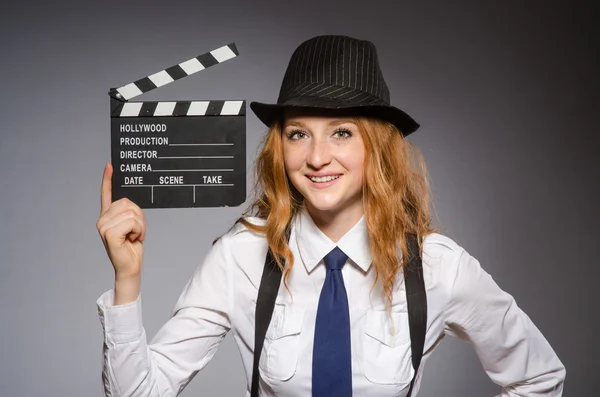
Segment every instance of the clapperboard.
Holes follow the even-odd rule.
[[[246,197],[246,104],[244,100],[210,100],[147,102],[128,102],[132,98],[240,55],[235,45],[231,43],[121,87],[110,89],[111,137],[111,154],[113,170],[112,185],[112,201],[127,197],[142,208],[172,208],[237,206],[243,203]]]

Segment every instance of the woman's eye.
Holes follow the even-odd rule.
[[[346,129],[339,129],[334,132],[334,134],[341,138],[348,138],[352,136],[352,132]]]
[[[288,132],[287,136],[289,140],[298,140],[304,138],[306,134],[303,132],[299,130],[294,130],[290,132]]]

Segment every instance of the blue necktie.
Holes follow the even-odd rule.
[[[324,260],[327,270],[325,281],[320,296],[316,318],[313,353],[312,397],[352,397],[352,383],[350,329],[348,299],[342,276],[341,270],[348,257],[337,247],[325,256]]]

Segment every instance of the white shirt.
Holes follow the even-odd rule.
[[[148,344],[142,321],[140,296],[132,303],[113,306],[113,290],[106,291],[97,302],[105,339],[103,376],[107,396],[123,396],[165,397],[178,395],[196,372],[206,366],[228,332],[232,331],[245,367],[249,395],[253,357],[255,306],[267,249],[265,238],[238,224],[214,244],[183,290],[171,317]],[[380,284],[372,290],[375,273],[371,260],[364,217],[336,243],[322,233],[304,208],[294,220],[289,244],[295,259],[289,279],[290,295],[284,287],[280,288],[271,322],[267,332],[259,366],[261,396],[311,396],[311,384],[313,335],[319,295],[327,273],[322,258],[337,245],[350,257],[342,270],[349,301],[351,336],[353,397],[406,396],[413,373],[405,292],[401,271],[394,289],[391,319],[385,311],[385,300]],[[471,343],[489,377],[502,388],[502,397],[527,396],[561,396],[565,374],[564,366],[541,333],[508,293],[504,292],[480,266],[479,262],[453,240],[433,232],[424,239],[423,265],[428,307],[427,329],[421,370],[444,335],[456,336]],[[417,396],[422,373],[420,369],[412,395]],[[247,218],[253,223],[265,222],[257,218]]]

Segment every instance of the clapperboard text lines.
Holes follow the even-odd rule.
[[[171,172],[175,171],[180,172],[204,172],[208,171],[223,172],[231,172],[235,170],[233,169],[173,169],[175,170],[167,169],[163,169],[161,170],[153,170],[150,172]]]
[[[161,156],[163,157],[158,157],[158,159],[210,159],[222,159],[226,158],[231,159],[229,158],[234,158],[234,156]]]
[[[189,144],[185,143],[187,144],[169,144],[169,146],[232,146],[235,144],[231,143],[199,143]]]

